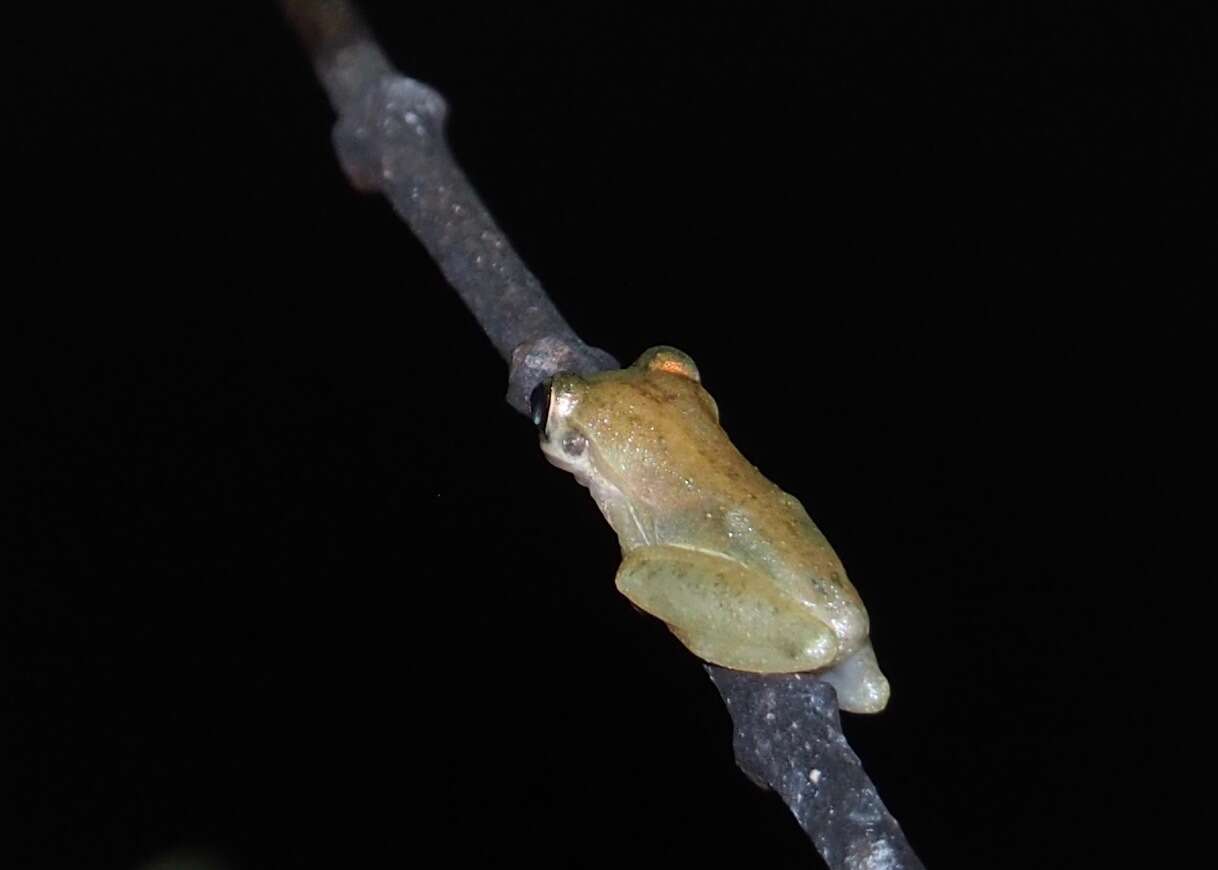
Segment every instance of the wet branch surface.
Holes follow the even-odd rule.
[[[561,370],[587,373],[619,367],[615,357],[587,345],[575,334],[534,276],[516,254],[451,155],[444,137],[445,101],[436,91],[395,71],[348,2],[333,0],[280,0],[284,13],[302,40],[338,117],[332,138],[341,165],[355,188],[383,193],[425,247],[510,368],[507,402],[527,415],[529,394],[537,384]],[[738,672],[706,666],[733,719],[736,761],[750,779],[779,793],[830,868],[922,868],[843,735],[833,688],[810,675],[759,675]]]

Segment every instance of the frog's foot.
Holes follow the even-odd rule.
[[[693,549],[664,545],[638,548],[627,553],[615,579],[618,589],[639,608],[663,620],[692,653],[709,662],[737,670],[765,673],[787,673],[821,669],[831,664],[838,655],[838,643],[830,627],[815,617],[802,604],[780,593],[769,578],[728,557]]]
[[[876,713],[882,711],[887,704],[890,693],[889,683],[880,670],[870,640],[866,640],[855,652],[817,676],[834,686],[837,694],[840,708],[853,713]]]

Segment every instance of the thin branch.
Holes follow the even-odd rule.
[[[835,690],[827,683],[810,674],[768,675],[745,673],[708,665],[707,671],[723,697],[734,722],[734,749],[738,766],[758,784],[777,791],[830,867],[852,870],[913,870],[924,867],[906,840],[895,818],[889,813],[842,732]]]
[[[538,383],[561,370],[587,373],[619,367],[607,352],[588,346],[576,335],[497,226],[450,153],[444,137],[445,101],[432,89],[395,71],[349,3],[344,0],[279,0],[305,46],[338,117],[332,138],[345,173],[359,190],[382,192],[418,237],[510,367],[507,401],[527,416],[529,395]],[[734,721],[736,762],[757,784],[777,790],[831,868],[847,870],[914,870],[922,867],[843,736],[834,689],[812,675],[757,675],[707,666]]]
[[[537,384],[561,370],[587,373],[620,367],[618,361],[604,351],[588,346],[574,332],[500,230],[449,151],[442,129],[447,109],[444,99],[428,86],[396,73],[349,3],[338,0],[280,0],[286,15],[310,52],[314,67],[338,116],[332,137],[341,166],[356,189],[382,192],[420,240],[504,359],[511,364],[507,400],[518,411],[528,414],[528,397]]]

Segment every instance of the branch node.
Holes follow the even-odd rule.
[[[507,402],[523,414],[529,415],[529,397],[536,386],[559,372],[566,371],[578,374],[587,374],[619,368],[620,364],[612,355],[598,348],[591,347],[574,336],[563,337],[548,335],[518,345],[513,352],[510,366]]]
[[[416,80],[388,72],[366,84],[361,93],[345,106],[333,130],[333,142],[343,170],[354,186],[365,193],[384,190],[397,182],[423,174],[426,164],[436,158],[436,152],[445,150],[443,132],[448,106],[437,91]]]

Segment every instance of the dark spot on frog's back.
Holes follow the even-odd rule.
[[[680,398],[678,392],[667,383],[668,377],[663,378],[651,378],[637,383],[635,388],[640,395],[653,402],[660,404],[670,403]]]
[[[789,642],[782,645],[781,650],[786,657],[791,660],[796,660],[801,656],[802,650],[795,644]]]
[[[668,574],[678,579],[686,579],[689,575],[689,570],[687,566],[679,562],[670,564],[657,562],[652,569],[653,576]]]

